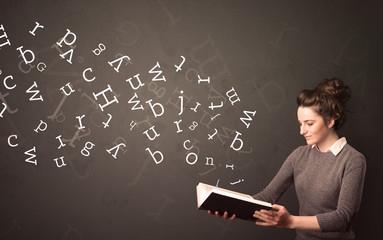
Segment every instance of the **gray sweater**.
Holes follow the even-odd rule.
[[[290,185],[294,182],[296,192],[300,207],[299,212],[299,216],[316,216],[321,230],[321,232],[297,230],[297,234],[296,239],[354,239],[355,237],[351,227],[352,222],[358,211],[361,201],[364,179],[366,168],[366,161],[363,155],[347,144],[336,157],[331,151],[323,153],[308,145],[299,147],[292,152],[286,160],[277,174],[267,187],[259,193],[253,196],[256,199],[275,203]]]

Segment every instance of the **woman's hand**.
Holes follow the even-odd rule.
[[[275,204],[271,207],[276,210],[278,211],[267,210],[255,211],[254,215],[253,216],[260,219],[265,222],[263,222],[257,221],[256,224],[262,226],[273,226],[283,228],[290,228],[292,223],[293,219],[294,216],[289,213],[285,207],[280,205]]]
[[[236,216],[234,213],[233,215],[229,217],[229,215],[227,211],[225,211],[223,215],[221,214],[217,211],[214,212],[210,210],[208,210],[208,212],[210,215],[214,215],[220,218],[222,218],[226,220],[233,220],[237,217]]]

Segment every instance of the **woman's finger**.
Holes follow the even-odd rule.
[[[221,217],[220,213],[218,212],[220,211],[215,211],[215,214],[217,217]]]
[[[262,213],[258,211],[256,211],[253,216],[271,225],[266,225],[269,226],[274,226],[276,223],[273,217],[269,215]],[[267,226],[264,224],[262,224],[262,226]]]
[[[257,220],[256,225],[263,226],[275,226],[273,224],[266,222],[262,222],[258,221]]]
[[[267,215],[271,217],[277,216],[276,215],[277,213],[273,211],[265,210],[264,210],[259,211],[263,214]]]

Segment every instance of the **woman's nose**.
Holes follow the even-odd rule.
[[[307,132],[307,131],[303,124],[300,126],[300,134],[303,135]]]

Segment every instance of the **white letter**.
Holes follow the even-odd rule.
[[[36,95],[39,94],[39,90],[30,90],[34,87],[37,87],[37,83],[35,81],[34,84],[25,92],[28,93],[34,93],[32,97],[29,98],[29,101],[34,101],[38,100],[43,101],[43,98],[40,94],[39,98],[35,98]]]
[[[4,34],[0,36],[0,40],[1,38],[5,38],[7,41],[1,44],[0,45],[0,50],[2,46],[7,45],[11,45],[10,41],[9,40],[5,31],[4,32],[4,28],[2,24],[0,26],[0,30],[2,30]]]
[[[33,62],[35,58],[35,56],[33,52],[34,51],[28,50],[22,51],[23,46],[21,46],[18,48],[16,49],[19,50],[22,56],[25,63],[25,64],[29,64]],[[27,60],[25,56],[25,53],[27,53],[31,54],[31,60]]]
[[[115,152],[112,156],[116,159],[118,158],[116,157],[119,149],[120,149],[120,146],[123,146],[125,149],[126,145],[123,143],[121,143],[119,144],[114,147],[110,149],[105,150],[110,154],[111,154],[111,151],[115,149],[117,150]]]
[[[189,165],[193,165],[197,162],[198,158],[198,155],[193,152],[191,152],[186,156],[186,160]],[[194,155],[195,156],[195,160],[192,162],[189,161],[189,157],[190,155]]]
[[[37,134],[39,129],[41,132],[42,132],[46,130],[47,128],[47,123],[43,122],[45,121],[40,120],[40,123],[36,129],[34,129],[34,130]],[[43,129],[42,127],[41,129],[41,125],[44,125]]]
[[[136,104],[130,109],[133,110],[142,110],[144,109],[142,105],[139,106],[141,107],[137,107],[137,106],[140,102],[140,100],[133,100],[134,98],[138,98],[138,96],[135,92],[133,96],[128,102],[130,104],[134,104],[132,103]]]
[[[84,147],[81,151],[81,154],[87,157],[91,154],[89,153],[91,152],[87,151],[91,149],[96,145],[91,142],[86,142]],[[87,145],[89,144],[90,146]]]
[[[62,142],[61,137],[63,136],[61,135],[57,136],[56,139],[58,139],[60,143],[60,146],[57,148],[59,149],[65,146],[66,146],[66,144]]]
[[[163,115],[164,111],[164,110],[163,106],[159,103],[156,103],[152,105],[151,103],[152,99],[149,100],[145,102],[148,103],[150,106],[152,110],[155,117],[156,118]],[[154,109],[155,106],[159,106],[160,108],[161,109],[159,114],[156,113]]]
[[[81,129],[85,128],[82,124],[82,118],[86,116],[84,115],[80,116],[76,116],[76,118],[79,120],[79,124],[81,126],[77,129]]]
[[[88,68],[84,70],[83,73],[83,77],[85,81],[90,82],[94,81],[96,78],[96,77],[91,78],[93,79],[88,79],[85,75],[86,72],[88,71],[92,72],[92,68]]]
[[[46,68],[47,67],[45,63],[41,62],[37,65],[37,68],[39,72],[43,72]],[[44,66],[39,66],[42,65]]]
[[[30,159],[32,159],[36,157],[36,155],[32,153],[30,153],[31,151],[36,152],[36,150],[35,145],[33,148],[23,153],[30,156],[32,156],[24,161],[27,162],[32,163],[36,165],[37,165],[37,159],[33,160],[35,161],[30,161]]]
[[[8,142],[9,146],[13,147],[17,147],[18,146],[18,142],[17,144],[11,144],[10,139],[11,138],[13,137],[17,139],[17,135],[10,135],[8,138]]]
[[[252,114],[253,117],[256,113],[256,111],[252,112],[248,111],[245,110],[244,112],[243,110],[244,114],[248,117],[246,118],[243,117],[239,119],[245,124],[247,128],[249,127],[250,123],[245,122],[248,121],[252,121],[252,118],[248,115],[251,114]]]
[[[236,135],[230,147],[231,148],[235,150],[236,151],[237,151],[241,150],[243,146],[243,142],[242,139],[238,138],[239,134],[240,135],[242,134],[236,131]],[[239,141],[240,142],[240,146],[237,148],[234,147],[234,145],[235,141]]]
[[[70,82],[68,83],[64,86],[59,89],[67,96],[71,95],[71,93],[72,93],[76,90],[73,90],[70,84]],[[65,88],[66,85],[69,89],[70,91],[68,94],[66,91],[64,88]]]
[[[62,166],[66,166],[65,162],[64,161],[64,156],[59,157],[61,158],[55,158],[54,161],[56,162],[56,166],[59,168],[64,167]],[[61,164],[58,163],[58,159],[62,160],[61,161]]]
[[[10,90],[14,89],[16,86],[16,84],[14,84],[14,85],[10,87],[9,85],[8,87],[7,81],[9,78],[13,80],[13,76],[12,75],[8,75],[10,76],[5,77],[3,82],[5,87]]]
[[[227,92],[226,91],[226,96],[230,98],[229,99],[232,105],[234,105],[235,102],[240,101],[239,97],[238,96],[233,87],[232,88],[232,89]],[[236,99],[232,100],[232,98],[233,98],[236,97]],[[232,95],[231,94],[230,96],[231,92],[233,92]]]
[[[127,58],[129,60],[131,59],[127,56],[123,56],[113,61],[111,61],[109,62],[108,60],[109,65],[113,67],[113,64],[118,61],[119,61],[118,66],[114,68],[116,72],[119,72],[119,69],[122,62],[124,58]]]
[[[41,25],[37,22],[35,22],[36,24],[35,29],[34,27],[33,31],[28,31],[34,36],[35,36],[35,32],[37,28],[43,28],[45,27]]]
[[[133,90],[136,90],[141,87],[145,85],[146,84],[142,83],[139,77],[140,74],[137,74],[133,77],[136,78],[138,82],[138,86],[134,86],[131,80],[133,79],[131,78],[127,79],[126,82],[129,82]]]
[[[0,112],[0,116],[2,119],[3,115],[3,114],[7,108],[7,106],[3,101],[2,105],[4,106],[2,111]]]
[[[179,123],[182,122],[182,119],[178,120],[180,121],[174,121],[174,122],[177,126],[177,133],[179,133],[183,131],[183,130],[180,129]]]
[[[150,149],[151,148],[146,148],[145,150],[149,152],[149,153],[152,157],[156,164],[158,164],[162,162],[163,160],[163,154],[159,151],[155,151],[153,154]],[[155,154],[159,154],[160,158],[160,160],[158,160],[155,158]]]
[[[154,81],[166,81],[166,80],[165,76],[163,76],[160,78],[157,77],[162,74],[162,70],[155,70],[157,71],[153,70],[158,67],[159,68],[160,68],[160,64],[157,62],[155,66],[148,72],[150,73],[154,73],[158,74],[151,80]]]
[[[66,28],[67,32],[63,38],[58,42],[56,42],[57,45],[61,47],[62,47],[62,43],[65,42],[65,44],[69,46],[74,44],[74,43],[76,40],[76,35],[68,29],[67,30]],[[67,41],[67,37],[70,35],[74,36],[73,37],[73,40],[70,42]]]
[[[107,88],[99,93],[95,94],[93,91],[93,95],[94,97],[97,101],[97,97],[102,94],[107,103],[103,105],[99,104],[99,106],[103,112],[104,110],[104,108],[109,105],[113,103],[113,102],[117,102],[118,104],[118,101],[115,95],[112,101],[109,101],[106,97],[105,92],[108,91],[112,92],[112,90],[109,84],[106,86],[108,86]]]

